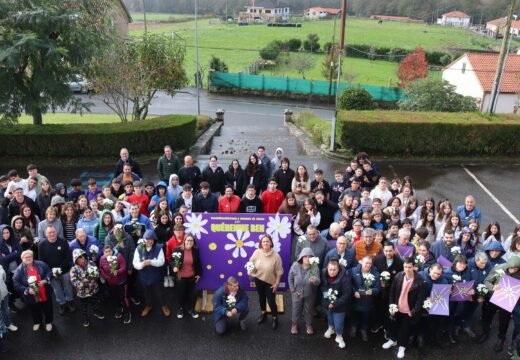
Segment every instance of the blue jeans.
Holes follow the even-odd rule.
[[[63,305],[67,302],[70,302],[74,300],[74,296],[72,284],[70,280],[70,273],[63,273],[59,278],[52,277],[51,281],[51,285],[55,294],[56,300],[59,305]]]
[[[344,325],[346,312],[337,312],[327,311],[327,316],[328,324],[330,327],[334,327],[337,335],[342,335],[344,330]]]
[[[9,295],[7,295],[0,303],[0,329],[7,326],[11,325],[10,313],[9,304]]]

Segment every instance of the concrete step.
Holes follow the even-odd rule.
[[[221,130],[221,136],[238,136],[257,137],[280,136],[287,136],[289,133],[287,128],[267,128],[259,126],[240,127],[232,126],[229,127],[223,126]]]

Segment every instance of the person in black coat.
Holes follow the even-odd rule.
[[[120,157],[116,165],[115,170],[112,178],[116,178],[123,172],[123,168],[125,164],[130,164],[132,168],[132,172],[136,173],[141,179],[142,177],[142,173],[139,165],[134,159],[129,156],[129,152],[126,148],[122,148],[120,151]]]
[[[390,290],[393,280],[397,273],[401,272],[403,269],[403,260],[395,254],[395,248],[393,243],[387,241],[383,243],[383,253],[376,256],[373,261],[373,267],[374,265],[380,274],[387,272],[391,275],[388,281],[382,279],[381,283],[382,291],[378,296],[376,300],[376,308],[375,306],[376,316],[374,317],[373,332],[377,332],[383,326],[387,327],[389,318],[388,315],[388,310]]]
[[[280,169],[276,170],[273,175],[273,178],[277,181],[278,185],[278,189],[284,193],[284,196],[291,191],[291,187],[292,181],[295,175],[295,171],[290,168],[290,161],[287,157],[283,157],[281,161],[281,165]]]
[[[252,153],[249,158],[248,164],[245,169],[246,184],[253,184],[258,195],[265,187],[267,181],[265,172],[263,167],[259,163],[258,157],[256,154]]]
[[[395,314],[391,315],[394,320],[391,321],[391,325],[387,332],[389,340],[383,345],[383,349],[389,349],[394,346],[399,345],[397,357],[403,359],[409,339],[411,327],[420,320],[422,313],[423,303],[426,298],[426,287],[423,279],[419,274],[414,271],[413,259],[406,258],[403,265],[404,270],[396,275],[393,282],[390,290],[389,303],[397,306],[398,310]]]
[[[320,214],[321,218],[319,225],[317,227],[319,231],[322,231],[329,228],[329,227],[334,221],[334,217],[335,213],[339,210],[338,204],[331,201],[327,200],[325,194],[321,191],[317,191],[314,198],[315,200],[317,210]]]
[[[225,186],[225,178],[223,169],[218,165],[217,158],[214,154],[210,156],[210,161],[208,165],[203,171],[201,176],[201,180],[209,183],[212,194],[213,193],[218,197],[224,194]]]
[[[183,185],[183,191],[180,196],[176,199],[174,209],[175,212],[179,211],[179,208],[184,205],[192,212],[200,212],[202,208],[199,201],[196,196],[193,195],[193,190],[191,185],[187,183]]]
[[[13,193],[13,198],[10,202],[8,206],[8,211],[9,223],[15,215],[21,215],[21,209],[23,205],[25,205],[31,208],[33,214],[40,214],[40,211],[36,203],[30,198],[24,195],[24,191],[22,187],[17,186]]]
[[[201,179],[201,171],[199,167],[193,164],[193,159],[190,155],[186,155],[184,159],[184,166],[180,169],[178,174],[179,178],[179,185],[183,186],[186,184],[190,184],[192,187],[194,192],[197,193],[199,190],[199,186]]]
[[[234,194],[241,198],[245,192],[246,182],[245,173],[237,159],[234,159],[230,165],[227,172],[225,174],[225,184],[230,186],[234,189]]]
[[[207,213],[214,213],[218,212],[218,198],[215,194],[210,191],[210,185],[207,181],[200,182],[201,191],[195,196],[196,202],[200,203],[200,211]]]

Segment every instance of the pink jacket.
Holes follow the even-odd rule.
[[[125,260],[121,253],[117,253],[117,260],[118,266],[116,275],[113,274],[110,269],[110,266],[105,255],[100,258],[99,268],[101,276],[104,278],[108,285],[118,285],[126,281],[128,276],[127,273],[127,265]]]

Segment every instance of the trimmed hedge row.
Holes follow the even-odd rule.
[[[196,117],[187,115],[168,115],[138,122],[95,124],[51,124],[38,126],[30,125],[19,125],[11,127],[0,127],[0,153],[11,156],[41,156],[70,158],[75,157],[93,157],[119,153],[120,147],[128,147],[133,154],[158,152],[162,152],[164,145],[169,144],[176,150],[182,150],[190,147],[196,138],[197,121]]]
[[[406,56],[412,53],[414,49],[395,48],[385,47],[376,47],[366,44],[351,44],[346,49],[346,57],[365,58],[371,59],[370,55],[373,50],[374,58],[376,60],[381,59],[380,56],[385,56],[384,60],[399,62]],[[452,56],[450,53],[439,51],[434,51],[424,50],[428,64],[431,65],[443,66],[451,62]]]
[[[373,155],[442,157],[457,156],[471,157],[478,156],[520,156],[520,142],[517,141],[520,136],[520,122],[511,116],[495,116],[491,117],[476,113],[431,113],[388,111],[343,111],[338,114],[337,129],[337,140],[340,146],[354,152],[365,151]]]

